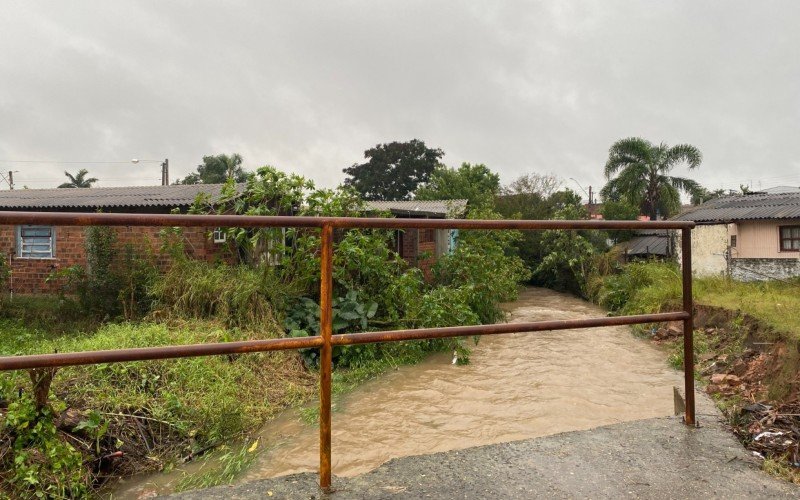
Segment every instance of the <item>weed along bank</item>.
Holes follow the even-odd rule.
[[[32,189],[0,191],[0,211],[16,211],[58,213],[114,213],[162,215],[172,213],[231,213],[230,206],[246,188],[246,184],[194,184],[138,187],[121,187],[78,189]],[[0,225],[0,253],[8,262],[10,274],[3,291],[16,294],[55,293],[60,292],[61,282],[54,278],[74,266],[86,267],[86,229],[78,226],[46,224]],[[446,229],[428,229],[400,228],[394,232],[394,238],[390,245],[399,256],[429,276],[431,267],[441,255],[451,252],[455,244],[457,231]],[[188,227],[180,230],[184,253],[190,258],[211,263],[216,262],[233,263],[253,256],[245,256],[226,228]],[[417,202],[409,201],[385,202],[366,202],[359,215],[384,214],[397,217],[441,219],[464,216],[466,200]],[[164,228],[155,226],[118,226],[113,229],[117,245],[139,255],[146,255],[164,272],[172,261],[163,244]],[[278,266],[284,252],[294,250],[284,231],[271,235],[271,241],[263,245],[260,258]],[[294,215],[297,207],[278,211],[282,215]]]

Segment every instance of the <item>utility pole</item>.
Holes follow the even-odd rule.
[[[8,171],[8,177],[7,177],[1,173],[0,174],[0,178],[8,185],[10,190],[14,189],[13,173],[18,172],[19,171]]]
[[[162,185],[164,186],[169,185],[169,166],[168,159],[165,159],[161,166],[162,166]]]

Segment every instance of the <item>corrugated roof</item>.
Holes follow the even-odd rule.
[[[424,201],[413,200],[405,201],[368,201],[367,205],[369,209],[383,211],[390,211],[394,213],[406,213],[404,214],[418,213],[422,215],[441,215],[445,216],[449,215],[456,216],[463,214],[466,208],[467,200],[463,199],[457,199],[455,200],[446,200]]]
[[[791,193],[800,193],[800,187],[796,186],[777,186],[761,190],[759,191],[770,194]]]
[[[669,235],[656,235],[636,236],[627,242],[625,254],[629,255],[656,255],[669,256]]]
[[[89,208],[146,207],[175,207],[192,205],[199,193],[206,193],[211,196],[212,201],[219,198],[223,184],[197,184],[189,185],[118,187],[70,188],[36,189],[24,189],[0,191],[0,210],[28,209]]]
[[[692,220],[699,223],[725,223],[740,220],[769,219],[791,219],[800,218],[800,193],[780,193],[776,194],[760,193],[742,195],[726,196],[714,199],[690,209],[673,218],[673,220]]]

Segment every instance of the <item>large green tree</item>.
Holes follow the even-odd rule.
[[[427,183],[444,152],[439,149],[428,148],[423,141],[416,139],[406,142],[394,142],[378,145],[364,152],[366,162],[342,169],[348,177],[343,184],[353,188],[367,200],[408,200],[419,185]]]
[[[485,207],[493,205],[494,199],[500,190],[499,175],[493,172],[483,164],[472,164],[464,162],[459,168],[451,168],[441,164],[436,167],[431,175],[428,183],[418,188],[415,194],[415,199],[424,200],[443,200],[466,199],[471,207]]]
[[[605,169],[605,175],[608,181],[600,193],[604,200],[617,201],[624,200],[640,208],[642,212],[654,220],[660,215],[666,218],[680,209],[680,196],[682,192],[694,197],[702,188],[695,180],[670,175],[673,169],[683,163],[690,169],[698,168],[702,160],[701,152],[694,146],[687,144],[680,144],[671,147],[663,143],[656,145],[642,138],[632,137],[617,141],[611,146]]]
[[[87,179],[88,170],[84,169],[80,169],[75,176],[68,172],[64,172],[65,175],[70,181],[60,184],[57,188],[91,188],[93,184],[99,180],[93,177]]]
[[[230,155],[224,154],[203,157],[203,163],[198,166],[196,172],[191,173],[181,180],[176,181],[177,184],[218,184],[226,182],[230,177],[237,182],[244,182],[247,178],[248,174],[241,165],[243,160],[240,154],[235,153]]]

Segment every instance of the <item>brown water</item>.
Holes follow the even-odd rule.
[[[484,337],[474,349],[468,366],[452,365],[450,355],[436,355],[417,365],[403,367],[362,386],[339,401],[333,414],[333,473],[348,477],[366,472],[395,457],[437,452],[585,429],[625,421],[670,415],[673,409],[672,386],[682,385],[681,375],[667,366],[664,354],[651,345],[632,336],[629,327],[599,328]],[[269,447],[241,480],[245,481],[318,469],[318,427],[302,423],[295,413],[290,412],[266,426],[261,433],[261,444]],[[543,289],[527,289],[508,308],[510,322],[593,317],[605,314],[598,307],[577,298]],[[162,491],[176,478],[175,473],[131,481],[114,496],[133,498],[146,489]]]

